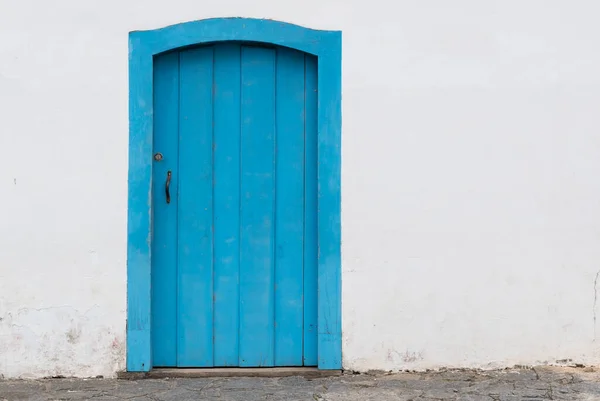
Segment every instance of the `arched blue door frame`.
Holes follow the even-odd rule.
[[[236,18],[202,20],[174,25],[155,30],[131,32],[129,36],[129,127],[128,221],[127,270],[127,371],[148,371],[152,368],[151,297],[152,193],[153,107],[153,57],[164,52],[188,46],[225,41],[241,41],[258,42],[288,47],[317,56],[318,68],[318,244],[319,249],[318,276],[318,363],[319,369],[342,369],[341,332],[341,73],[341,32],[315,30],[271,20]]]

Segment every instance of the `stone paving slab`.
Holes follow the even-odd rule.
[[[0,401],[30,400],[34,401],[101,400],[172,401],[203,400],[250,401],[267,400],[294,401],[298,400],[317,401],[394,401],[445,400],[484,401],[600,400],[600,370],[593,368],[536,367],[528,369],[514,369],[495,371],[456,370],[416,373],[361,375],[345,374],[341,376],[311,379],[300,377],[266,378],[178,378],[131,380],[105,379],[50,379],[30,381],[8,380],[0,381]]]

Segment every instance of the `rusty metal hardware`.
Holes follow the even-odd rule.
[[[170,203],[171,198],[170,197],[170,191],[169,186],[170,188],[171,174],[172,176],[171,171],[168,171],[167,173],[167,177],[165,190],[166,194],[166,200],[167,204]]]

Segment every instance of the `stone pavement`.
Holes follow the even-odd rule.
[[[176,401],[197,400],[238,400],[242,401],[275,400],[287,401],[304,400],[312,401],[415,400],[465,400],[498,401],[521,400],[537,401],[544,400],[600,400],[600,370],[589,368],[563,368],[538,367],[530,369],[515,369],[496,371],[477,371],[455,370],[437,372],[370,375],[358,375],[346,374],[336,377],[309,379],[299,377],[271,378],[144,379],[140,380],[92,379],[51,379],[32,381],[0,381],[0,400],[108,400],[126,400],[147,401],[170,400]]]

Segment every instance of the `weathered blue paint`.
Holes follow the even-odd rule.
[[[317,158],[318,150],[317,131],[318,127],[317,110],[317,60],[313,57],[306,57],[305,63],[306,81],[305,111],[306,115],[305,138],[305,214],[304,269],[304,345],[304,364],[310,366],[318,365],[318,334],[317,329],[318,319],[317,288],[309,284],[318,281],[318,226],[317,209],[318,203],[317,184],[318,180],[317,169],[318,163]]]
[[[177,367],[213,367],[213,329],[212,325],[213,289],[212,277],[213,245],[212,241],[213,217],[212,125],[213,103],[213,47],[204,47],[180,53],[179,152],[179,167],[178,254],[177,268],[178,278],[178,303],[177,326],[178,341],[177,354]]]
[[[130,81],[130,128],[128,208],[128,301],[127,346],[127,370],[132,371],[149,371],[153,365],[152,354],[151,290],[152,210],[153,91],[153,57],[167,51],[198,44],[226,41],[246,41],[266,43],[288,47],[315,55],[318,62],[318,109],[317,113],[318,189],[318,216],[317,221],[319,258],[317,270],[318,284],[318,366],[323,369],[341,369],[341,324],[340,191],[341,141],[341,32],[318,31],[269,20],[232,18],[205,20],[176,25],[152,31],[130,33],[129,77]],[[276,356],[265,355],[265,362]],[[161,181],[153,185],[164,185]],[[310,250],[304,249],[305,256]]]
[[[274,313],[274,301],[273,296],[275,263],[274,259],[275,187],[274,155],[275,151],[275,127],[273,123],[275,114],[275,84],[274,79],[276,54],[274,49],[242,47],[241,74],[241,177],[240,274],[240,366],[274,366],[274,357],[273,353],[274,337],[273,319]]]
[[[156,59],[154,70],[154,103],[157,110],[154,116],[154,127],[153,144],[156,149],[161,149],[164,159],[159,163],[155,163],[152,170],[153,213],[152,266],[151,289],[152,295],[151,318],[153,366],[172,366],[176,364],[177,339],[177,323],[176,319],[177,305],[177,276],[176,271],[155,268],[159,266],[177,266],[177,222],[178,196],[172,196],[170,204],[166,203],[165,186],[168,172],[171,171],[170,193],[175,195],[178,191],[179,170],[178,172],[179,148],[177,136],[168,134],[179,130],[179,110],[177,106],[179,98],[179,54],[175,52],[164,55]]]
[[[154,138],[155,151],[161,151],[163,159],[154,163],[153,182],[163,182],[169,171],[173,173],[170,204],[166,202],[163,184],[153,187],[152,340],[155,366],[201,367],[222,366],[299,366],[317,363],[316,333],[317,299],[317,208],[316,62],[314,56],[282,47],[262,47],[225,43],[169,52],[155,57]],[[311,345],[303,348],[304,308],[306,302]],[[305,176],[305,158],[310,161],[310,174]],[[304,254],[305,240],[311,250]],[[308,273],[304,281],[304,265]]]
[[[214,62],[214,175],[220,179],[214,190],[214,218],[215,224],[214,245],[214,366],[239,366],[239,292],[240,200],[240,114],[241,50],[239,44],[222,44],[214,48],[215,57]]]
[[[318,194],[318,357],[318,366],[322,369],[341,369],[341,218],[341,64],[339,51],[330,51],[318,56]],[[338,37],[337,45],[341,47],[341,37]]]
[[[303,366],[303,315],[304,303],[313,301],[303,297],[304,283],[304,263],[316,264],[317,258],[314,254],[314,262],[304,260],[304,213],[305,195],[304,191],[305,119],[305,58],[312,56],[280,47],[277,53],[276,88],[277,133],[276,170],[276,205],[275,218],[276,222],[275,249],[276,266],[282,266],[286,268],[277,268],[275,274],[275,340],[275,365],[280,366]],[[317,289],[316,275],[311,282],[307,283],[310,292]],[[316,218],[316,209],[311,216]],[[311,183],[316,184],[316,176]],[[316,240],[316,231],[312,237]],[[316,123],[316,115],[313,119]],[[313,122],[306,120],[309,124]]]

